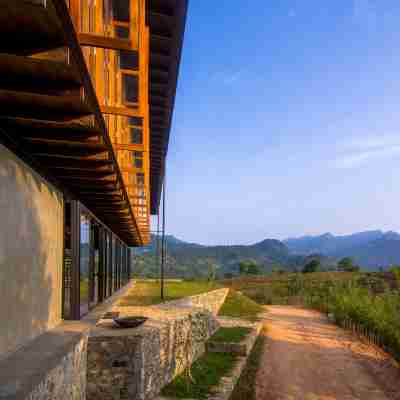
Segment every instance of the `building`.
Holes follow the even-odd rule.
[[[130,247],[146,245],[150,240],[150,215],[158,212],[186,17],[187,1],[183,0],[16,0],[2,2],[0,9],[0,178],[0,317],[0,360],[66,320],[78,320],[127,283],[130,275]]]

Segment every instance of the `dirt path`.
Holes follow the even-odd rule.
[[[400,371],[386,355],[374,347],[364,344],[343,330],[329,323],[324,316],[317,312],[289,306],[267,306],[269,312],[266,317],[266,328],[267,343],[264,349],[261,362],[262,368],[258,371],[256,381],[256,400],[395,400],[400,399]]]

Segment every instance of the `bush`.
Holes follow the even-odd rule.
[[[315,259],[313,260],[312,260],[305,265],[302,271],[304,273],[312,273],[316,272],[320,270],[320,261]]]
[[[351,321],[369,332],[379,337],[380,342],[400,361],[400,292],[396,291],[386,291],[378,295],[374,295],[367,287],[359,287],[356,280],[347,282],[328,282],[317,288],[312,289],[305,298],[308,305],[334,315],[335,319],[339,324],[343,324],[347,321]]]

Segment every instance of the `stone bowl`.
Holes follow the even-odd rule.
[[[137,316],[127,316],[129,317],[124,317],[118,318],[120,317],[113,318],[113,321],[117,324],[119,328],[134,328],[139,326],[146,322],[148,318],[147,317]]]

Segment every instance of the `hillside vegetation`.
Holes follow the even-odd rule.
[[[377,271],[381,268],[386,269],[391,265],[400,264],[400,235],[394,232],[368,231],[346,236],[335,236],[329,233],[321,236],[310,236],[282,241],[271,239],[267,239],[251,245],[217,246],[206,246],[182,241],[170,235],[166,237],[167,258],[165,272],[167,277],[172,278],[195,279],[203,278],[207,279],[216,277],[220,278],[239,275],[239,263],[250,259],[259,265],[263,274],[276,270],[283,270],[288,272],[301,271],[305,265],[313,259],[318,259],[322,271],[332,271],[337,269],[338,263],[343,257],[351,257],[355,263],[364,270]],[[157,255],[157,237],[153,235],[151,244],[143,250],[136,250],[133,269],[135,276],[141,278],[157,278],[159,274],[159,267],[160,261]]]

